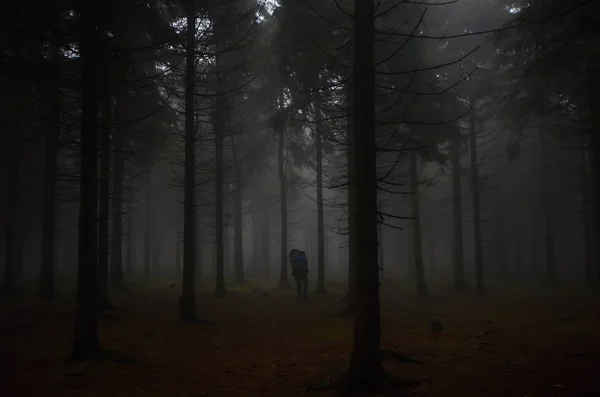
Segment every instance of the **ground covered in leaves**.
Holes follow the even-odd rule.
[[[216,396],[307,396],[307,385],[345,368],[349,360],[352,335],[352,320],[335,316],[344,306],[340,294],[312,295],[305,306],[296,302],[291,292],[278,292],[264,286],[258,291],[256,285],[234,287],[225,298],[217,299],[208,288],[198,295],[198,316],[215,324],[188,325],[179,322],[177,308],[178,286],[165,283],[150,286],[134,285],[127,291],[113,295],[113,303],[122,310],[107,313],[100,321],[101,346],[109,351],[106,358],[78,364],[68,359],[73,327],[73,297],[62,295],[53,303],[45,304],[24,300],[2,304],[0,310],[0,396]],[[565,293],[527,295],[497,291],[484,298],[444,291],[424,302],[405,294],[384,292],[382,307],[382,348],[393,347],[419,359],[420,363],[386,363],[387,369],[396,376],[421,382],[419,386],[405,390],[405,396],[532,396],[600,396],[600,302],[594,297]],[[339,395],[337,390],[309,393],[314,396]]]

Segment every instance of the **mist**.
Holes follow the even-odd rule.
[[[74,1],[40,4],[24,0],[2,14],[1,95],[0,228],[0,353],[12,366],[0,386],[3,395],[251,395],[280,396],[312,393],[501,396],[524,395],[589,396],[599,393],[600,255],[597,249],[600,173],[600,7],[595,1],[366,1],[261,0],[211,1]]]

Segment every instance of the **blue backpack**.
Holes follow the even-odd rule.
[[[292,265],[292,268],[294,272],[294,273],[301,272],[306,272],[308,269],[307,257],[303,255],[299,255],[294,258]]]

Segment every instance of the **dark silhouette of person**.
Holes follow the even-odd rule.
[[[293,250],[290,252],[290,256],[292,267],[292,274],[296,281],[297,297],[298,301],[302,302],[306,302],[307,298],[308,282],[308,260],[304,251],[298,250]]]

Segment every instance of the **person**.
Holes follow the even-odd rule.
[[[306,302],[307,298],[308,282],[308,260],[304,251],[296,250],[293,256],[292,263],[292,274],[296,281],[297,297],[298,301]],[[292,257],[291,252],[289,257]]]

